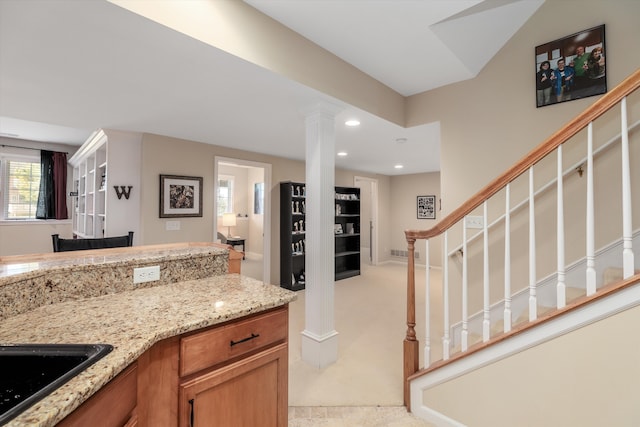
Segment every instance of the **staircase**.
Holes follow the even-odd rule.
[[[640,425],[640,417],[630,409],[640,397],[630,378],[640,372],[632,358],[640,357],[640,338],[630,331],[640,318],[640,257],[633,250],[640,242],[634,242],[633,224],[640,227],[640,181],[638,174],[640,163],[640,119],[632,117],[640,108],[639,69],[431,229],[406,231],[408,245],[407,332],[404,344],[405,404],[410,411],[437,426],[492,425]],[[432,280],[434,270],[428,270],[425,286],[426,301],[416,301],[414,253],[416,244],[423,245],[428,264],[442,265],[441,279]],[[429,245],[442,245],[443,260],[430,260]],[[426,322],[416,324],[416,306],[425,310]],[[422,349],[415,329],[425,332]],[[614,406],[617,411],[602,410]]]

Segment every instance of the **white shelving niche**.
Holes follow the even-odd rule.
[[[99,129],[93,133],[74,155],[68,160],[73,170],[73,178],[72,191],[78,195],[73,198],[72,221],[74,238],[98,238],[124,235],[134,230],[134,243],[136,234],[139,230],[140,202],[140,188],[141,134]],[[114,184],[119,186],[132,187],[128,198],[118,194],[113,188]]]

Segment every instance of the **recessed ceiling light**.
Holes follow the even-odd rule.
[[[348,153],[343,151],[337,153],[338,156],[343,157],[347,156]]]
[[[401,164],[397,164],[393,167],[396,169],[402,169],[403,167],[403,165]]]
[[[359,126],[360,124],[360,122],[358,120],[354,119],[350,119],[345,122],[345,125],[351,127]]]

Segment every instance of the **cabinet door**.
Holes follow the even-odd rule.
[[[136,415],[137,383],[137,364],[134,364],[121,373],[93,396],[58,424],[59,427],[73,427],[96,426],[113,427],[130,426],[137,421]]]
[[[286,344],[282,344],[232,364],[183,382],[180,387],[180,427],[201,427],[214,425],[218,427],[286,427],[288,420],[287,394],[288,386],[288,352]]]

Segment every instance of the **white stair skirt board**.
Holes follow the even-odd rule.
[[[622,269],[622,259],[623,243],[621,239],[601,248],[595,253],[595,265],[598,282],[596,283],[598,288],[613,282],[620,274],[617,269]],[[585,294],[585,283],[586,257],[566,266],[565,277],[567,302],[574,298]],[[538,317],[549,309],[556,306],[556,293],[557,275],[553,273],[537,282]],[[525,288],[511,296],[512,326],[522,321],[523,316],[528,317],[528,307],[529,289]],[[504,301],[500,301],[490,306],[490,320],[493,336],[497,323],[503,324]],[[479,311],[469,316],[468,321],[468,334],[482,335],[483,312]],[[460,339],[462,327],[462,323],[458,322],[451,326],[451,344],[454,348],[461,345]],[[640,230],[636,230],[633,235],[633,247],[640,247]],[[640,269],[640,257],[636,257],[636,270]],[[581,292],[579,296],[577,292]]]
[[[318,336],[309,331],[305,330],[301,332],[302,337],[301,342],[301,356],[304,361],[319,369],[321,369],[335,362],[338,356],[338,331],[333,331],[323,336]]]
[[[458,427],[463,425],[425,406],[422,401],[424,391],[477,369],[483,367],[550,340],[634,307],[640,305],[640,283],[604,297],[597,301],[579,308],[514,336],[509,339],[488,347],[412,381],[410,387],[410,395],[412,412],[420,418],[440,426],[454,426]]]

